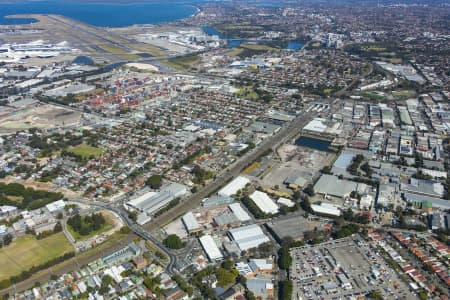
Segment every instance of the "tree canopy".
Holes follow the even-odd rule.
[[[171,234],[164,239],[163,242],[165,246],[171,249],[180,249],[184,247],[185,245],[177,235],[173,234]]]
[[[100,229],[105,225],[106,221],[102,214],[98,213],[94,213],[94,214],[86,216],[81,216],[77,214],[72,217],[68,219],[67,224],[75,231],[84,236],[88,235],[92,232],[96,231]]]
[[[153,175],[147,179],[146,184],[147,185],[154,189],[157,189],[161,187],[162,183],[162,176],[160,175]]]

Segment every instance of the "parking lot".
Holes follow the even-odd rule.
[[[359,295],[364,295],[374,291],[379,291],[387,299],[416,299],[416,296],[411,293],[408,287],[377,253],[376,248],[359,237],[356,236],[324,243],[319,245],[295,248],[290,251],[293,261],[290,271],[290,278],[294,284],[293,299],[351,299]]]

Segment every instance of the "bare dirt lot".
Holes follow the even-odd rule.
[[[318,174],[318,171],[331,162],[335,155],[333,152],[325,152],[288,144],[286,144],[278,149],[278,154],[281,159],[281,163],[276,164],[268,174],[262,179],[261,184],[265,187],[273,187],[277,184],[281,190],[285,190],[283,183],[288,177],[295,176],[300,176],[306,179],[312,180],[314,176]]]
[[[46,104],[34,107],[16,111],[7,117],[0,119],[0,133],[13,133],[22,130],[32,128],[51,128],[59,126],[66,126],[78,123],[81,119],[81,112],[76,112],[56,106]]]

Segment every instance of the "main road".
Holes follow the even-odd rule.
[[[227,183],[239,175],[245,167],[263,155],[268,151],[273,151],[277,149],[279,145],[293,138],[299,134],[304,125],[318,114],[302,112],[294,120],[283,127],[279,132],[265,140],[254,149],[238,159],[231,165],[217,176],[214,181],[191,196],[184,200],[177,206],[154,219],[148,224],[142,227],[130,220],[120,203],[107,203],[95,201],[89,201],[81,199],[71,199],[71,201],[99,207],[110,210],[118,214],[124,221],[134,234],[146,240],[151,242],[167,255],[169,261],[166,265],[167,272],[171,274],[175,273],[174,266],[176,262],[176,257],[158,240],[151,235],[150,232],[162,227],[178,217],[198,207],[203,199],[209,196],[217,191]],[[116,251],[126,244],[122,243],[119,245],[112,245],[103,250],[101,253],[94,253],[77,260],[77,255],[73,260],[77,263],[63,263],[55,266],[47,270],[42,271],[28,279],[12,287],[0,291],[0,295],[6,293],[14,294],[16,292],[31,288],[36,281],[43,282],[48,280],[51,274],[56,273],[60,275],[71,271],[100,257]],[[127,243],[132,240],[133,235],[130,235],[126,240]]]
[[[251,151],[241,157],[216,177],[214,181],[191,196],[184,200],[177,206],[159,216],[143,227],[138,225],[129,219],[127,212],[123,208],[120,203],[112,204],[108,204],[101,202],[86,201],[81,199],[71,200],[76,202],[108,209],[118,214],[135,234],[146,240],[151,242],[164,253],[169,258],[169,262],[166,266],[166,271],[171,274],[175,273],[174,266],[176,262],[176,257],[158,240],[149,233],[160,228],[182,215],[198,207],[203,199],[209,196],[240,174],[244,168],[268,151],[274,151],[281,144],[294,137],[299,134],[304,125],[312,119],[316,114],[312,113],[308,114],[304,112],[297,116],[294,120],[284,127],[276,134],[264,141]]]
[[[273,151],[277,149],[279,145],[293,138],[299,134],[304,125],[317,115],[317,113],[308,113],[304,112],[299,115],[291,122],[286,126],[281,129],[278,133],[267,139],[260,144],[254,149],[238,159],[230,166],[217,176],[214,181],[191,196],[183,201],[177,206],[161,215],[143,227],[148,231],[151,231],[160,228],[178,217],[199,206],[202,200],[214,193],[227,183],[239,175],[243,170],[247,166],[268,151]]]
[[[173,268],[176,261],[176,257],[158,240],[138,225],[128,217],[128,213],[122,208],[120,203],[117,205],[113,205],[102,202],[95,201],[91,201],[80,199],[72,199],[69,201],[97,207],[107,210],[109,210],[119,215],[132,232],[143,239],[151,242],[162,252],[167,256],[169,260],[168,264],[162,261],[160,261],[161,264],[166,266],[166,271],[171,274],[173,274]]]

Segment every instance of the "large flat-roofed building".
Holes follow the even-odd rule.
[[[271,240],[265,235],[260,226],[254,224],[242,227],[229,230],[229,234],[231,239],[235,241],[241,251],[242,251],[257,247],[262,244]]]
[[[352,161],[356,154],[353,151],[343,150],[339,156],[336,160],[333,165],[333,173],[344,174],[346,173],[347,168],[352,162]]]
[[[160,209],[167,205],[173,200],[178,197],[184,196],[188,191],[186,186],[176,183],[171,183],[160,190],[160,192],[149,192],[139,197],[132,200],[128,201],[126,205],[127,207],[149,215],[153,214]]]
[[[60,200],[56,201],[46,205],[47,210],[51,213],[56,213],[64,211],[65,206],[65,202],[63,200]]]
[[[359,185],[355,182],[340,179],[334,175],[323,174],[317,182],[314,187],[316,193],[335,197],[342,198],[349,196],[352,191],[356,191]]]
[[[339,216],[341,215],[341,211],[338,206],[328,203],[321,203],[320,205],[314,204],[311,205],[311,209],[312,209],[314,213],[331,216]]]
[[[197,221],[197,220],[192,212],[188,212],[182,217],[182,221],[188,233],[192,233],[197,231],[201,229],[201,227]]]
[[[217,246],[213,238],[209,235],[205,235],[201,237],[200,236],[199,240],[205,252],[210,260],[213,261],[222,260],[223,256],[220,250]]]
[[[269,222],[267,224],[273,236],[280,242],[286,237],[290,237],[296,240],[303,240],[304,234],[307,231],[311,231],[316,228],[320,230],[320,229],[324,228],[322,222],[309,220],[305,218],[299,213],[294,213],[296,214],[284,216],[279,218],[273,219]]]
[[[408,201],[406,202],[411,202],[414,206],[419,207],[423,209],[428,205],[431,211],[432,208],[437,208],[445,210],[446,209],[450,209],[450,201],[434,197],[405,192],[403,192],[402,195],[404,200]]]
[[[341,123],[332,120],[328,120],[323,118],[314,118],[314,119],[310,121],[307,125],[303,127],[303,131],[319,135],[325,134],[332,135],[337,135],[341,133],[343,129],[340,129],[341,125]]]
[[[225,196],[220,196],[216,195],[205,199],[202,201],[202,206],[205,207],[210,207],[223,205],[228,204],[235,202],[235,199],[231,197]]]
[[[444,189],[443,185],[439,182],[430,180],[419,179],[415,178],[411,178],[409,184],[401,184],[400,187],[402,191],[412,193],[433,197],[438,197],[436,198],[442,197],[444,193]]]
[[[245,177],[241,176],[238,176],[232,181],[224,187],[218,192],[218,195],[224,197],[229,197],[235,195],[238,191],[242,189],[249,183],[250,183],[250,180]]]
[[[269,279],[253,278],[247,280],[247,286],[248,290],[252,292],[257,298],[258,299],[272,299],[273,295],[274,286],[273,282]]]
[[[251,200],[257,205],[260,210],[266,214],[277,214],[279,210],[278,211],[278,207],[275,203],[266,193],[259,191],[254,191],[250,196]]]
[[[214,217],[213,219],[215,224],[218,226],[223,228],[224,227],[231,226],[236,227],[234,226],[239,226],[240,224],[241,223],[233,213],[228,212],[228,213],[221,214]]]
[[[239,203],[234,203],[229,205],[229,208],[240,222],[246,222],[251,220],[251,218],[249,215],[242,207]]]

